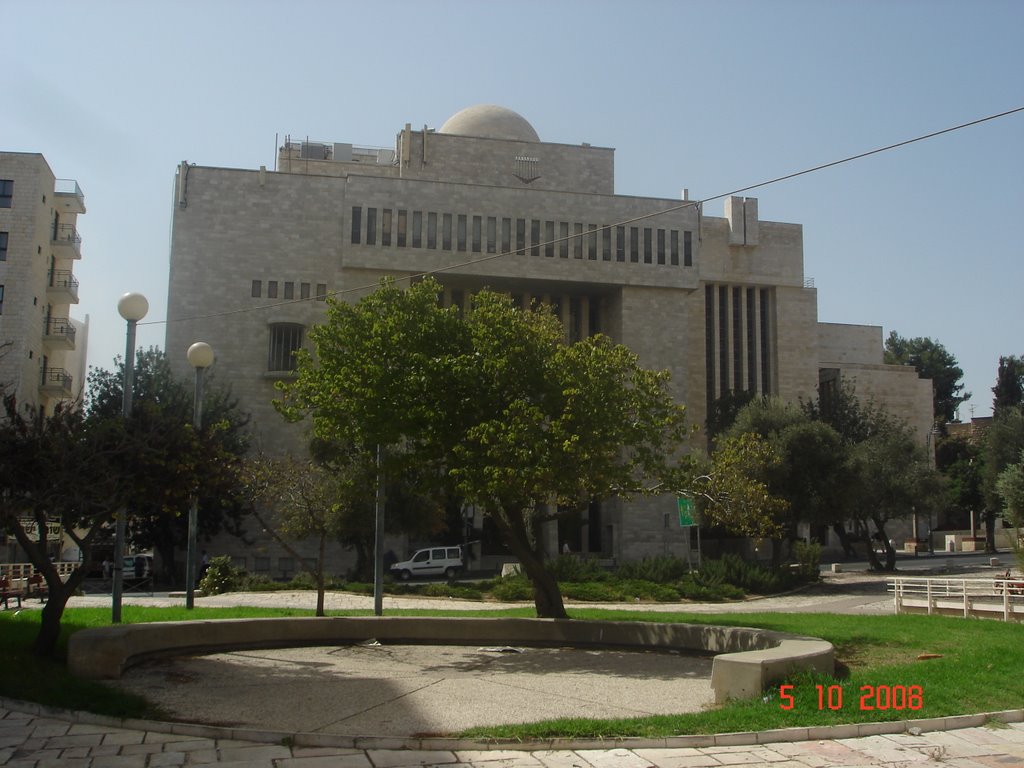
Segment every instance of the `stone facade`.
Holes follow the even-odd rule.
[[[730,198],[720,218],[693,201],[615,195],[613,149],[542,142],[522,117],[490,105],[457,114],[439,130],[402,128],[393,150],[285,140],[274,171],[179,166],[173,222],[166,349],[179,375],[190,375],[184,352],[197,339],[212,344],[217,357],[212,376],[230,386],[250,413],[257,446],[272,452],[302,450],[304,426],[286,424],[271,406],[275,382],[290,375],[287,351],[305,342],[307,329],[324,315],[323,292],[352,302],[373,289],[384,274],[403,279],[430,272],[443,284],[445,303],[465,304],[474,291],[486,287],[507,292],[521,305],[544,301],[562,318],[569,340],[600,332],[636,351],[645,366],[671,371],[673,394],[687,406],[691,423],[703,426],[710,403],[732,390],[751,390],[792,400],[814,397],[823,360],[848,358],[843,346],[848,341],[858,350],[849,361],[879,402],[907,405],[925,394],[899,367],[881,366],[880,328],[877,368],[866,360],[872,337],[817,323],[816,293],[803,275],[802,227],[759,219],[756,198]],[[689,534],[675,523],[675,499],[657,498],[629,502],[607,501],[579,529],[549,530],[546,539],[552,553],[568,542],[571,549],[618,561],[669,553],[686,556]],[[275,547],[260,543],[254,551],[234,541],[215,544],[252,569],[256,557],[277,577]]]
[[[69,317],[70,306],[78,303],[78,282],[74,275],[74,263],[81,258],[81,244],[76,225],[78,215],[85,213],[84,196],[75,181],[56,179],[42,154],[0,152],[0,344],[7,345],[0,352],[0,391],[16,396],[19,408],[28,413],[51,413],[59,401],[78,399],[84,385],[84,352],[87,341],[87,324],[78,323]]]

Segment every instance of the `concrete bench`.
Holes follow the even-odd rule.
[[[715,654],[712,669],[712,685],[717,703],[759,695],[764,688],[795,671],[811,669],[831,674],[834,670],[833,645],[823,640],[751,628],[663,623],[508,618],[442,617],[292,617],[278,618],[210,620],[118,625],[81,630],[69,637],[68,664],[72,675],[95,679],[118,679],[124,670],[148,658],[260,648],[353,644],[371,639],[397,644],[493,645],[594,647]]]

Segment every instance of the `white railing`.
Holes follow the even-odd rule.
[[[1024,578],[971,579],[943,578],[897,578],[889,584],[889,591],[893,593],[895,614],[919,612],[938,614],[996,618],[1006,621],[1024,621]]]

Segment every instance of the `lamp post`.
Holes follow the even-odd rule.
[[[214,354],[210,345],[204,342],[196,342],[190,346],[187,352],[187,359],[195,370],[195,378],[193,424],[198,439],[202,422],[203,382],[205,369],[214,363]],[[186,609],[193,610],[196,578],[196,562],[198,511],[198,488],[193,489],[188,521],[188,541],[186,571]]]
[[[126,338],[126,347],[123,371],[122,415],[126,422],[132,413],[132,404],[136,330],[137,324],[148,312],[148,301],[142,294],[129,292],[123,295],[118,302],[118,312],[127,323]],[[120,623],[123,591],[124,550],[126,534],[128,510],[126,506],[120,510],[116,519],[112,591],[112,623]]]

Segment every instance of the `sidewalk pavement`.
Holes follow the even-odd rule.
[[[306,706],[291,704],[299,715],[308,711],[309,718],[254,721],[239,717],[237,703],[242,700],[253,706],[274,698],[251,690],[218,716],[202,718],[207,723],[247,722],[241,727],[117,720],[80,712],[58,712],[23,702],[0,700],[0,764],[20,768],[105,768],[210,764],[262,768],[400,768],[404,766],[547,766],[551,768],[698,768],[727,765],[820,768],[825,766],[905,768],[940,764],[952,768],[1024,768],[1024,709],[1002,714],[1008,726],[981,715],[906,723],[877,723],[755,733],[634,740],[551,741],[530,745],[402,736],[396,731],[370,729],[365,721],[355,733],[375,733],[367,738],[329,730],[316,721],[338,709],[336,696],[329,713],[315,692],[320,686],[308,677],[304,682]],[[741,603],[684,606],[690,612],[758,611],[807,611],[864,614],[892,612],[892,602],[885,589],[886,579],[867,574],[829,575],[822,585],[801,593]],[[434,681],[397,694],[393,703],[378,702],[384,710],[434,712],[442,719],[454,708],[451,695],[429,698],[431,688],[442,690]],[[246,604],[302,606],[316,597],[311,593],[251,593],[201,598],[200,605]],[[384,609],[442,604],[457,610],[461,601],[386,597]],[[279,677],[289,664],[307,665],[311,674],[323,669],[320,659],[266,659]],[[330,593],[328,609],[364,607],[368,597]],[[181,604],[180,598],[135,596],[131,601],[147,604]],[[197,720],[199,707],[184,706],[178,714],[182,720]],[[182,678],[172,675],[164,680],[164,694],[181,686]],[[73,598],[72,604],[94,604],[110,597]],[[443,677],[453,665],[447,662],[427,670]],[[560,694],[597,698],[563,686]],[[657,606],[628,604],[614,607],[653,610]],[[504,680],[507,692],[523,681]],[[422,732],[451,732],[459,728],[442,728]],[[496,700],[511,705],[510,694]],[[191,691],[193,705],[202,694]],[[662,609],[680,611],[677,604]]]
[[[554,744],[542,750],[488,749],[452,743],[450,749],[417,749],[399,739],[341,746],[296,744],[287,740],[269,743],[243,738],[244,734],[208,726],[137,722],[114,725],[115,720],[81,713],[43,712],[38,706],[5,700],[0,703],[0,764],[13,768],[142,768],[162,766],[216,765],[220,768],[402,768],[406,766],[445,766],[451,768],[698,768],[741,765],[745,768],[821,768],[838,765],[847,768],[904,768],[935,765],[947,768],[1019,768],[1024,765],[1024,722],[918,733],[916,728],[909,732],[856,736],[850,734],[890,724],[834,727],[812,735],[812,739],[759,743],[757,738],[786,738],[785,732],[707,736],[708,746],[674,747],[665,739],[620,746],[598,742]]]

